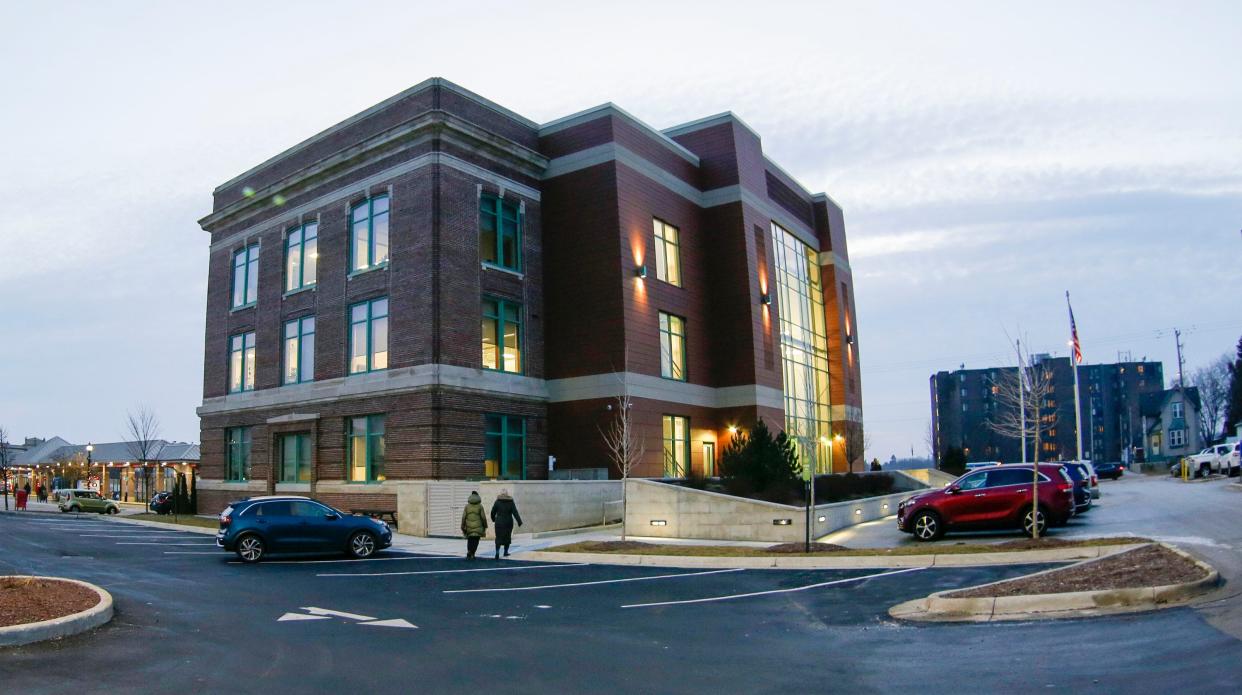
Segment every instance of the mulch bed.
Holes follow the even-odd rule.
[[[101,601],[96,592],[77,584],[56,580],[0,577],[0,627],[24,624],[53,619],[73,614],[93,607]]]
[[[646,548],[654,547],[654,544],[636,541],[589,541],[581,544],[584,552],[622,552],[632,550],[640,550]]]
[[[1062,548],[1082,545],[1082,541],[1050,537],[1042,537],[1038,539],[1026,538],[999,543],[994,546],[999,550],[1010,551]],[[1094,540],[1106,540],[1111,543],[1150,543],[1150,539],[1139,537],[1118,537],[1109,539],[1090,539]]]
[[[776,553],[784,553],[801,554],[806,552],[806,543],[793,542],[795,543],[785,543],[769,546],[766,551]],[[810,552],[834,552],[850,550],[844,546],[835,544],[814,542],[810,544]]]
[[[1040,575],[1020,578],[997,584],[947,594],[948,598],[975,598],[1000,597],[1162,586],[1200,580],[1208,575],[1203,569],[1186,558],[1162,546],[1153,544],[1086,563]]]

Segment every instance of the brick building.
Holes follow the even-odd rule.
[[[209,510],[242,493],[305,492],[343,506],[395,506],[395,482],[414,478],[545,478],[552,455],[557,472],[608,469],[599,428],[615,415],[606,405],[622,389],[630,395],[647,454],[636,475],[654,477],[714,472],[714,459],[733,429],[764,418],[772,428],[796,431],[821,470],[843,467],[843,447],[832,445],[834,428],[862,422],[858,346],[842,211],[827,195],[810,193],[763,155],[759,135],[729,112],[658,132],[610,103],[540,125],[442,79],[430,79],[317,135],[216,188],[212,213],[199,222],[211,234],[201,432],[200,492]]]
[[[1164,388],[1162,363],[1141,361],[1110,364],[1079,365],[1084,457],[1091,460],[1109,462],[1125,460],[1127,450],[1133,451],[1143,447],[1143,415],[1140,402],[1148,394],[1160,393]],[[1004,374],[1014,374],[1016,367],[940,371],[930,377],[934,453],[938,462],[948,446],[963,449],[968,461],[1021,461],[1019,440],[995,434],[988,423],[1003,414],[1004,406],[996,401],[994,389]],[[1076,422],[1074,412],[1074,381],[1069,357],[1036,356],[1037,367],[1050,369],[1053,393],[1041,408],[1041,415],[1056,415],[1056,425],[1042,437],[1040,460],[1074,460],[1077,454]],[[1031,442],[1027,442],[1027,457],[1032,457]]]

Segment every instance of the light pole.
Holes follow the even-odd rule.
[[[93,465],[93,450],[94,448],[92,443],[88,442],[86,449],[87,454],[86,473],[87,482],[89,487],[89,480],[91,473],[91,469]]]

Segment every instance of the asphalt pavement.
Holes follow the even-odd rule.
[[[0,651],[0,680],[6,692],[29,693],[106,690],[116,692],[461,692],[488,689],[509,692],[889,692],[902,687],[924,692],[1041,692],[1051,688],[1098,692],[1232,691],[1242,677],[1242,643],[1212,626],[1199,611],[1187,608],[1113,618],[1009,625],[904,625],[887,618],[888,606],[933,592],[1027,573],[1036,567],[935,568],[911,570],[692,570],[480,560],[391,551],[364,562],[326,556],[242,566],[201,534],[141,527],[96,516],[0,515],[0,572],[70,576],[102,585],[116,598],[116,618],[102,629],[61,641]]]

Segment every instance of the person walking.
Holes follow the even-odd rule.
[[[461,528],[463,534],[467,540],[467,560],[473,560],[481,538],[485,535],[487,528],[487,521],[478,491],[471,491],[462,515]]]
[[[506,489],[502,489],[492,507],[490,513],[490,517],[495,527],[495,557],[499,560],[501,548],[503,545],[505,558],[510,555],[510,549],[511,539],[514,522],[520,527],[523,523],[515,503]]]

